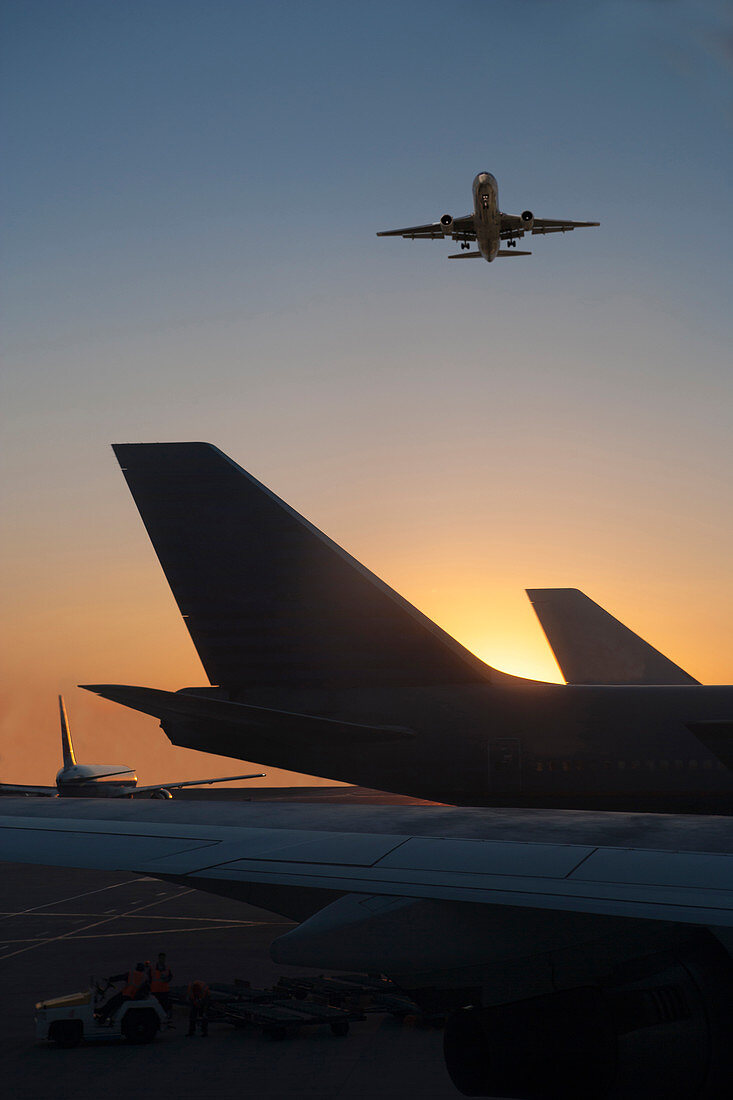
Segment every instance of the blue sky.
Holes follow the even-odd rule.
[[[108,448],[112,441],[201,438],[218,444],[483,656],[509,668],[524,651],[547,676],[554,671],[521,593],[523,585],[570,584],[686,644],[701,678],[730,678],[731,443],[731,274],[729,220],[733,174],[733,20],[723,3],[661,2],[276,2],[29,2],[3,6],[3,373],[4,561],[12,613],[11,668],[37,669],[6,687],[13,722],[25,717],[29,690],[54,714],[54,691],[82,680],[118,680],[117,661],[140,683],[175,673],[131,657],[135,626],[190,650]],[[532,241],[533,256],[510,264],[449,264],[447,244],[376,239],[376,230],[470,212],[470,180],[483,168],[497,175],[503,210],[601,221],[600,229]]]

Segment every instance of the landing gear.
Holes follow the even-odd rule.
[[[463,239],[460,243],[461,250],[466,250],[470,249],[470,244],[467,240]]]
[[[514,238],[509,238],[507,241],[507,247],[509,248],[513,247],[516,248],[517,246],[517,240]]]

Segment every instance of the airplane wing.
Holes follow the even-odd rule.
[[[612,616],[578,589],[527,589],[527,593],[567,684],[605,684],[609,685],[640,684],[698,685],[698,681]]]
[[[58,794],[56,786],[35,786],[0,783],[0,794],[11,795],[22,795],[26,794],[39,796],[54,797]]]
[[[653,1100],[700,1095],[711,1078],[721,1086],[704,1095],[727,1096],[731,1079],[730,1018],[731,959],[726,947],[733,924],[733,822],[727,818],[691,819],[659,815],[504,813],[383,806],[353,815],[354,807],[281,807],[243,803],[212,806],[178,803],[132,802],[69,808],[58,803],[27,805],[18,799],[13,810],[0,805],[0,860],[128,871],[243,900],[303,922],[271,944],[270,957],[281,964],[385,974],[430,1010],[458,1008],[447,1020],[444,1049],[446,1070],[463,1095],[608,1096],[614,1082],[652,1083],[642,1094]],[[218,808],[220,825],[204,818]]]
[[[437,815],[387,806],[353,815],[305,806],[267,807],[237,802],[235,824],[220,825],[195,820],[195,806],[184,806],[189,822],[172,821],[167,813],[133,812],[143,804],[131,802],[121,820],[95,807],[45,813],[50,807],[0,806],[0,861],[127,871],[186,882],[190,887],[235,895],[241,885],[277,886],[342,894],[425,899],[733,927],[733,820],[711,818],[695,821],[695,847],[680,850],[674,846],[690,828],[688,818],[666,818],[666,847],[622,846],[612,840],[620,815],[549,814],[543,830],[536,814],[497,815],[445,808]],[[639,837],[650,833],[659,822],[639,826]],[[391,822],[404,827],[398,832],[387,831]],[[360,827],[349,830],[350,819]]]
[[[158,791],[162,788],[166,790],[175,790],[188,787],[209,785],[240,780],[264,777],[267,773],[251,773],[246,775],[239,775],[206,779],[199,779],[172,783],[164,782],[143,786],[136,786],[133,790],[134,794],[144,793],[148,791]]]
[[[539,219],[535,218],[531,232],[534,235],[555,232],[567,232],[579,228],[600,226],[600,222],[585,222],[565,220],[547,219]]]
[[[526,225],[521,216],[501,213],[501,239],[520,238],[529,233],[533,235],[542,235],[559,232],[568,232],[578,228],[599,226],[600,222],[580,222],[567,220],[547,219],[534,218],[531,229],[526,229]]]
[[[445,234],[440,222],[420,226],[416,226],[393,230],[379,232],[375,235],[382,237],[401,237],[407,239],[442,239],[446,236],[456,238],[477,239],[474,226],[473,215],[467,215],[453,220],[450,234]]]

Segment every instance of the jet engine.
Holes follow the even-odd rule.
[[[454,220],[451,214],[444,214],[440,219],[440,224],[442,231],[445,236],[452,235]]]
[[[529,210],[526,210],[521,213],[522,229],[529,232],[533,227],[534,221],[534,217],[533,212]]]
[[[151,792],[150,797],[154,799],[172,799],[173,795],[168,789],[160,787],[156,789]]]
[[[447,1068],[455,1087],[465,1096],[498,1096],[528,1100],[678,1100],[722,1100],[733,1076],[733,1056],[728,1038],[733,1015],[729,992],[733,975],[730,957],[708,932],[678,949],[628,964],[607,983],[582,986],[493,1007],[465,1007],[448,1019],[443,1044]]]

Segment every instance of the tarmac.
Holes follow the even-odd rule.
[[[377,1014],[352,1024],[347,1037],[334,1037],[328,1027],[308,1028],[285,1040],[277,1041],[251,1028],[239,1030],[223,1022],[211,1022],[208,1038],[188,1038],[186,1010],[174,1009],[174,1029],[163,1031],[151,1045],[137,1046],[112,1041],[65,1050],[35,1041],[34,1005],[39,1000],[88,988],[90,977],[103,978],[165,951],[177,985],[195,978],[226,983],[243,978],[259,989],[273,986],[281,975],[317,975],[316,971],[277,966],[269,959],[269,943],[292,925],[284,918],[245,904],[145,877],[109,872],[4,864],[0,866],[0,980],[1,998],[0,1057],[3,1091],[17,1100],[68,1100],[79,1092],[105,1100],[129,1100],[130,1095],[163,1095],[180,1100],[205,1096],[262,1098],[311,1097],[323,1100],[397,1100],[409,1095],[438,1100],[460,1096],[449,1080],[442,1057],[442,1030]],[[308,788],[313,801],[378,801],[369,792],[340,788]],[[273,797],[273,791],[218,791],[215,798]],[[413,804],[418,800],[394,798],[394,802]]]

